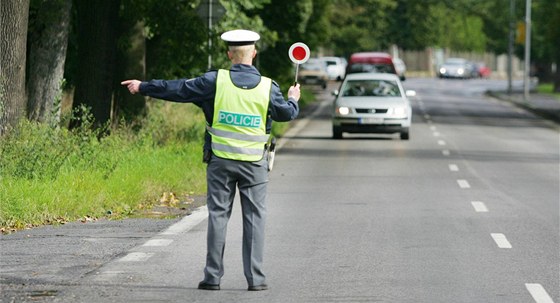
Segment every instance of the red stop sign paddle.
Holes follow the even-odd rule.
[[[291,45],[288,53],[289,53],[290,60],[296,64],[296,72],[294,85],[298,84],[297,83],[297,77],[299,68],[299,64],[303,64],[304,63],[308,60],[310,56],[310,52],[309,47],[305,44],[301,42],[297,42]]]

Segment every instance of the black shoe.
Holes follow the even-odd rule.
[[[220,290],[220,285],[218,284],[210,284],[203,281],[199,283],[198,288],[198,289],[207,290]]]
[[[262,284],[260,285],[250,286],[248,287],[248,291],[257,291],[268,290],[268,285],[266,284]]]

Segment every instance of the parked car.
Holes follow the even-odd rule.
[[[479,62],[475,64],[475,66],[477,73],[477,77],[484,78],[489,78],[491,74],[491,69],[483,62]]]
[[[330,80],[335,80],[340,81],[345,78],[344,77],[346,73],[347,62],[346,59],[339,57],[326,56],[319,59],[323,60],[326,63],[327,67],[327,73]]]
[[[465,59],[461,58],[449,58],[439,67],[438,72],[438,76],[441,78],[456,78],[467,79],[471,78],[476,77],[477,73],[476,69],[473,63]]]
[[[396,71],[397,74],[401,80],[402,81],[403,81],[407,78],[405,76],[406,70],[406,66],[403,60],[399,58],[393,58],[393,61]]]
[[[397,74],[392,58],[389,54],[380,52],[361,52],[359,53],[355,53],[350,56],[348,63],[346,74],[357,73],[386,73]]]
[[[412,112],[411,106],[407,96],[415,95],[414,91],[404,91],[401,81],[397,75],[385,73],[356,73],[354,74],[347,74],[341,86],[339,91],[334,91],[335,98],[332,116],[332,126],[333,138],[341,140],[344,132],[351,133],[399,133],[402,140],[409,140]]]
[[[327,71],[325,62],[317,58],[309,58],[308,61],[300,65],[298,75],[298,82],[309,85],[319,85],[324,89],[327,87],[328,79]]]

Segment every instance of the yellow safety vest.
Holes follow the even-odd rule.
[[[215,155],[222,158],[252,162],[261,160],[264,154],[264,149],[269,137],[266,133],[266,119],[268,110],[272,80],[262,76],[260,82],[255,88],[249,89],[238,88],[232,81],[229,70],[219,69],[217,77],[214,105],[214,113],[212,123],[207,129],[212,138],[212,150]]]

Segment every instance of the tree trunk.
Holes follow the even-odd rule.
[[[144,26],[142,22],[137,22],[135,25],[128,22],[124,22],[121,26],[121,31],[127,38],[128,49],[119,51],[118,56],[118,71],[117,75],[122,79],[146,79],[145,67],[146,55],[146,40],[144,36]],[[139,94],[133,95],[128,92],[128,90],[123,87],[115,89],[113,112],[113,122],[119,122],[114,120],[123,118],[127,121],[131,121],[145,114],[146,104],[146,98]]]
[[[0,1],[0,110],[0,136],[9,129],[16,126],[19,120],[25,113],[26,104],[25,81],[26,51],[27,33],[29,6],[29,0],[13,0],[9,1]]]
[[[77,10],[78,63],[79,67],[76,77],[76,84],[73,107],[79,116],[83,107],[89,108],[93,117],[94,127],[100,127],[110,121],[112,97],[114,86],[117,47],[118,15],[120,4],[120,0],[101,0],[83,1],[79,0],[74,2]],[[76,127],[82,124],[78,118],[72,121],[70,127]]]
[[[47,1],[41,1],[36,10],[35,14],[31,14],[30,23],[35,26],[30,27],[29,40],[29,55],[27,88],[28,100],[28,119],[41,122],[58,120],[60,112],[61,84],[63,79],[70,20],[71,0],[51,0]],[[58,106],[53,107],[58,98]]]
[[[560,93],[560,49],[556,48],[555,53],[555,57],[556,69],[555,73],[553,77],[554,85],[554,89],[553,87],[554,92],[559,93]]]

